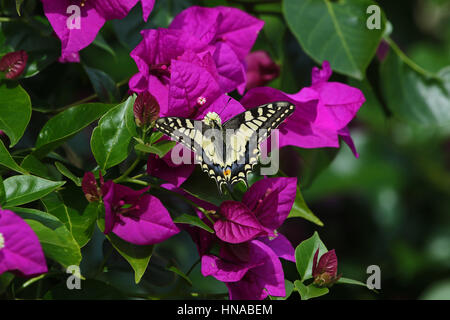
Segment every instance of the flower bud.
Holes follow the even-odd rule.
[[[134,111],[135,119],[137,126],[142,127],[140,126],[145,126],[157,120],[159,116],[160,108],[158,102],[154,96],[148,92],[138,93],[138,96],[135,101],[134,106]]]
[[[313,259],[313,264],[312,273],[314,280],[314,284],[321,287],[326,286],[330,286],[334,284],[341,277],[337,275],[337,269],[338,263],[336,254],[334,249],[323,254],[320,258],[319,262],[317,263],[318,256],[319,252],[318,248]]]
[[[28,55],[25,51],[21,50],[21,51],[12,52],[5,55],[0,59],[0,71],[5,72],[5,78],[10,79],[14,79],[19,77],[23,72],[25,68],[28,59]]]
[[[95,177],[93,173],[91,172],[86,172],[82,180],[82,189],[88,202],[92,202],[99,201],[104,193],[104,180],[102,175],[100,171],[99,173],[100,177],[100,188],[98,185]]]
[[[245,61],[247,65],[247,90],[256,87],[263,86],[272,80],[278,77],[280,72],[280,68],[271,58],[267,52],[263,51],[254,51],[246,56]]]

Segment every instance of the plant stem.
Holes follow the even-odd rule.
[[[141,160],[140,155],[138,155],[138,156],[129,168],[119,177],[114,180],[114,183],[119,183],[123,181],[128,178],[128,175],[134,170]]]
[[[424,69],[418,65],[406,55],[390,37],[386,37],[385,40],[395,52],[399,57],[401,60],[415,71],[427,77],[432,78],[439,79],[436,75]]]
[[[201,261],[201,259],[198,259],[191,267],[188,271],[187,270],[186,276],[190,276],[189,275],[194,269]]]

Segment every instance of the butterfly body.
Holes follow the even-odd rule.
[[[208,113],[204,120],[194,120],[176,117],[167,117],[159,118],[156,122],[156,129],[189,148],[196,154],[196,160],[200,163],[202,170],[215,180],[220,193],[223,185],[230,187],[241,180],[247,185],[247,177],[257,163],[260,153],[260,143],[270,136],[272,130],[277,128],[295,110],[295,106],[288,102],[274,102],[248,110],[234,117],[222,124],[219,116],[215,113]]]

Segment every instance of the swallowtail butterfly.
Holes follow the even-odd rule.
[[[196,158],[201,165],[202,170],[215,180],[221,194],[223,184],[229,188],[237,182],[242,181],[247,185],[247,176],[258,162],[258,158],[260,154],[260,143],[270,136],[272,130],[277,128],[295,109],[295,105],[288,102],[274,102],[254,108],[239,114],[222,124],[219,115],[214,112],[209,112],[203,120],[193,120],[177,117],[161,117],[156,122],[156,129],[176,140],[196,153]]]

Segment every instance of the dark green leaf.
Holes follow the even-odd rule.
[[[109,102],[107,103],[118,101],[120,97],[119,91],[115,83],[108,74],[102,71],[97,69],[84,66],[87,74],[92,84],[95,91],[102,102]]]
[[[0,164],[6,167],[19,173],[26,173],[26,170],[25,170],[18,165],[17,164],[13,159],[1,140],[0,141]]]
[[[0,206],[3,206],[4,202],[5,204],[6,198],[6,193],[4,185],[3,179],[0,175]]]
[[[4,182],[6,193],[6,202],[5,207],[9,207],[16,206],[28,203],[34,201],[43,197],[66,183],[63,181],[52,181],[41,178],[35,176],[25,175],[20,175],[7,178]]]
[[[67,267],[71,265],[79,265],[81,258],[80,248],[70,232],[60,220],[48,213],[33,209],[16,207],[10,208],[10,209],[21,216],[31,227],[38,237],[46,256],[60,263],[63,267]]]
[[[136,150],[147,153],[151,153],[156,154],[161,158],[165,156],[176,144],[176,142],[174,141],[165,140],[152,145],[137,144],[135,147]]]
[[[0,274],[0,294],[3,294],[6,290],[14,278],[14,275],[11,273],[7,272]]]
[[[44,126],[40,132],[36,144],[36,151],[33,153],[40,158],[52,150],[56,148],[106,113],[115,106],[114,105],[95,103],[89,103],[72,107],[51,118]]]
[[[366,12],[367,8],[375,3],[370,0],[351,0],[341,1],[319,0],[312,1],[308,0],[283,0],[283,13],[291,30],[298,40],[302,47],[314,60],[320,64],[326,59],[330,62],[332,69],[358,79],[364,79],[366,69],[375,54],[385,28],[386,19],[381,11],[381,29],[369,30],[366,26],[366,22],[369,16]]]
[[[122,300],[127,297],[116,288],[104,282],[97,280],[93,279],[89,279],[81,282],[81,290],[69,290],[65,282],[56,286],[52,288],[45,294],[44,299],[49,300]]]
[[[299,274],[302,281],[312,278],[312,274],[313,258],[315,253],[318,248],[319,250],[319,256],[327,251],[326,247],[320,239],[318,233],[314,232],[313,236],[306,240],[300,243],[295,250],[295,256],[297,269]]]
[[[76,176],[65,166],[61,163],[57,161],[55,164],[56,167],[60,173],[74,182],[76,186],[80,187],[81,186],[82,178]]]
[[[10,139],[11,143],[11,147],[17,144],[17,143],[23,135],[28,124],[31,118],[31,101],[26,91],[19,85],[4,81],[0,83],[0,129],[6,133]]]
[[[89,241],[91,239],[97,217],[100,209],[99,207],[99,203],[95,202],[90,203],[82,213],[70,207],[66,206],[57,193],[52,193],[41,199],[48,212],[57,218],[66,225],[67,229],[70,231],[80,247],[85,246]]]
[[[32,154],[28,154],[23,160],[21,164],[21,167],[34,175],[51,180],[47,166]]]
[[[166,269],[170,271],[171,271],[183,278],[190,286],[192,286],[192,282],[188,276],[176,267],[175,266],[171,266]]]
[[[448,126],[450,122],[450,68],[446,68],[437,75],[430,74],[416,66],[413,62],[402,56],[398,55],[399,51],[391,51],[381,65],[380,72],[382,89],[389,109],[399,118],[408,122],[418,124]]]
[[[213,230],[198,217],[187,214],[183,214],[172,220],[176,223],[188,224],[191,225],[196,226],[203,229],[207,231],[207,232],[214,233],[214,230]]]
[[[122,257],[126,259],[131,266],[135,272],[135,284],[139,283],[147,268],[149,262],[152,255],[154,246],[152,245],[135,245],[125,241],[120,238],[112,232],[105,236],[110,242],[113,247],[117,250]],[[97,222],[99,228],[103,233],[104,229],[104,219],[98,219]]]
[[[324,226],[321,220],[317,217],[314,214],[308,207],[302,195],[299,187],[297,185],[297,191],[295,201],[292,208],[291,212],[289,214],[288,218],[300,217],[312,222],[320,226]]]
[[[129,153],[129,147],[132,137],[136,135],[136,125],[134,120],[133,107],[135,97],[129,97],[128,100],[119,105],[104,115],[99,122],[98,126],[94,130],[91,139],[91,148],[95,158],[101,169],[105,170],[113,166],[118,164],[127,158]]]

